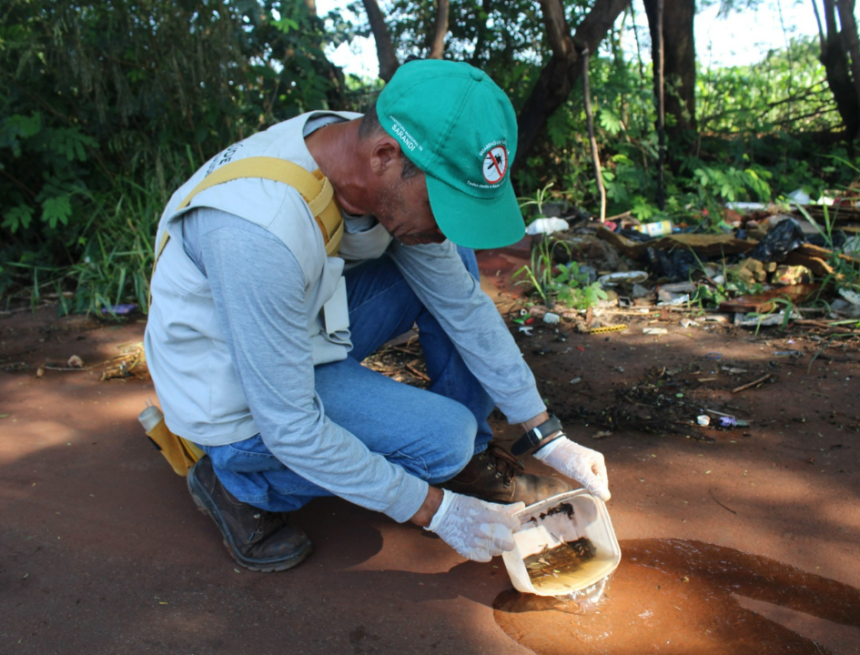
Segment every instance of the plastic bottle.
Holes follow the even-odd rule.
[[[164,422],[164,416],[160,409],[154,405],[149,405],[139,414],[139,420],[145,431],[148,435],[160,423]]]

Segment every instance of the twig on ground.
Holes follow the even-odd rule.
[[[732,390],[732,393],[737,393],[758,385],[766,381],[772,377],[772,373],[768,373],[760,378],[746,384],[738,387]]]
[[[737,511],[733,510],[722,503],[716,498],[712,490],[710,489],[709,488],[709,492],[713,500],[720,506],[733,514],[737,515]]]

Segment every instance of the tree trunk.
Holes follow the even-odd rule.
[[[665,114],[672,117],[666,129],[670,143],[678,144],[683,137],[695,142],[696,120],[695,102],[696,60],[694,30],[695,0],[663,0],[663,71],[665,83],[664,96],[664,108]],[[656,46],[658,29],[657,20],[657,0],[644,0],[652,42],[652,60],[656,72],[659,54]],[[657,79],[655,74],[655,95]]]
[[[858,31],[854,15],[855,0],[837,0],[837,7],[839,15],[841,28],[841,36],[844,47],[851,59],[851,72],[858,101],[860,103],[860,41],[858,41]]]
[[[448,31],[449,0],[437,0],[437,9],[434,26],[434,35],[428,58],[431,59],[443,59],[445,37]]]
[[[371,29],[376,43],[379,67],[379,77],[386,82],[391,79],[399,66],[398,60],[381,10],[376,0],[363,0],[363,4],[367,13]]]
[[[581,74],[579,51],[586,46],[593,53],[618,16],[628,5],[631,0],[596,0],[595,4],[572,35],[564,15],[562,0],[540,0],[543,19],[552,56],[542,70],[535,85],[518,118],[519,133],[514,173],[523,166],[536,142],[545,128],[548,119],[567,99],[571,90]]]
[[[820,60],[825,68],[826,78],[846,131],[849,142],[860,136],[860,100],[855,86],[851,79],[848,58],[845,47],[845,42],[841,37],[837,25],[835,0],[823,0],[824,25],[822,25],[816,0],[812,0],[818,22],[821,52]]]

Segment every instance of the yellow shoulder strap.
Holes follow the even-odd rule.
[[[176,210],[185,209],[197,194],[218,184],[242,178],[258,178],[284,183],[296,189],[308,204],[322,234],[327,255],[332,256],[337,253],[343,234],[343,222],[341,212],[335,200],[330,182],[319,169],[312,173],[294,163],[271,157],[251,157],[226,164],[205,177],[180,203]],[[156,264],[170,237],[166,228],[155,257]]]

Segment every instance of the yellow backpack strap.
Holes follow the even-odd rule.
[[[328,256],[333,256],[337,253],[343,234],[343,222],[341,212],[334,198],[333,189],[329,181],[319,169],[312,173],[294,163],[273,157],[250,157],[226,164],[205,177],[182,201],[177,207],[177,211],[186,208],[197,194],[216,185],[233,180],[247,178],[258,178],[284,183],[298,191],[308,205],[320,229]],[[170,237],[166,229],[157,250],[155,260],[157,262]]]

